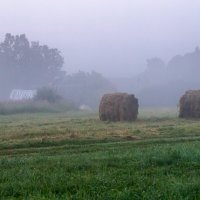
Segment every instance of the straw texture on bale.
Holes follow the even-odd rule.
[[[179,105],[180,106],[179,111],[179,117],[182,118],[200,118],[200,90],[188,90],[190,91],[186,91],[186,93],[180,98]]]
[[[99,108],[99,114],[100,120],[105,121],[133,121],[137,119],[138,111],[138,100],[133,94],[121,93],[114,93],[112,94],[106,94],[102,97]]]

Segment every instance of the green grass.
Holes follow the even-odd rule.
[[[80,112],[20,114],[0,117],[0,199],[90,199],[94,200],[111,199],[115,200],[142,199],[152,200],[159,199],[200,199],[200,124],[198,120],[186,120],[176,118],[176,109],[145,109],[140,112],[139,119],[135,122],[131,123],[121,122],[116,123],[99,121],[97,114]]]
[[[64,112],[73,110],[77,110],[77,108],[75,106],[68,102],[63,101],[55,103],[50,103],[46,101],[35,101],[29,100],[31,101],[26,101],[22,102],[20,101],[0,102],[0,115],[20,114],[23,113],[47,113]]]

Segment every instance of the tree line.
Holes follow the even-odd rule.
[[[199,78],[200,68],[200,51],[197,46],[194,51],[187,53],[184,55],[177,55],[173,57],[169,62],[165,63],[161,58],[156,57],[147,60],[147,65],[146,70],[133,78],[124,84],[121,90],[130,92],[135,93],[140,100],[140,105],[147,106],[174,106],[178,104],[180,97],[184,94],[186,90],[200,89],[200,82]]]
[[[46,45],[41,45],[38,41],[30,42],[25,34],[18,35],[14,35],[7,33],[4,39],[0,44],[0,99],[4,100],[8,99],[11,89],[37,89],[43,87],[48,87],[56,89],[63,97],[78,104],[89,104],[94,107],[97,106],[100,97],[103,93],[107,91],[111,91],[115,90],[112,84],[105,78],[101,74],[94,72],[89,73],[81,72],[76,73],[72,75],[67,75],[63,68],[64,62],[64,58],[59,50],[55,48],[51,48]]]

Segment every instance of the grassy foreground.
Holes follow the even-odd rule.
[[[142,199],[154,200],[157,199],[200,199],[200,124],[198,120],[185,120],[176,118],[177,114],[176,111],[167,109],[161,110],[151,110],[145,109],[141,111],[138,121],[132,123],[118,122],[120,123],[99,122],[97,114],[71,113],[42,113],[0,116],[0,199],[90,199],[94,200],[111,199],[115,200]]]

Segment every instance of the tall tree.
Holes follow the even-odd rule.
[[[28,89],[35,89],[44,86],[49,86],[54,84],[56,80],[64,74],[64,71],[62,71],[64,60],[59,50],[50,48],[46,45],[40,45],[39,42],[29,42],[25,34],[19,35],[14,36],[9,33],[6,33],[4,41],[0,45],[0,88],[2,92],[8,93],[11,89],[15,88]]]

